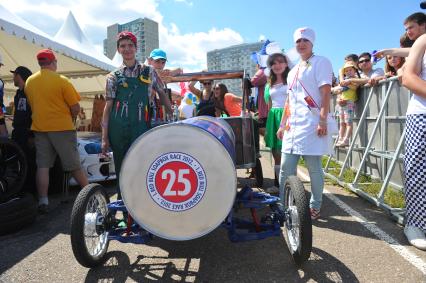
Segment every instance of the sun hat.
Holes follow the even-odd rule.
[[[345,70],[347,68],[354,67],[352,68],[357,69],[357,67],[353,61],[346,61],[342,69]]]

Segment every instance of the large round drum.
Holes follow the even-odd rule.
[[[188,240],[203,236],[219,226],[229,213],[234,203],[237,186],[234,140],[232,129],[227,123],[215,118],[202,117],[188,119],[183,121],[154,128],[137,139],[132,145],[123,161],[120,177],[120,186],[123,200],[128,210],[137,223],[149,232],[160,237],[173,240]]]

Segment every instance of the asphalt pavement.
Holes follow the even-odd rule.
[[[0,237],[0,282],[426,282],[426,252],[417,250],[408,244],[402,232],[402,227],[393,222],[384,212],[356,196],[338,187],[328,184],[325,191],[320,219],[313,222],[313,247],[311,257],[301,268],[297,268],[292,260],[283,236],[241,243],[233,243],[228,240],[226,229],[219,228],[205,236],[194,240],[178,242],[155,238],[145,245],[127,244],[112,241],[109,246],[106,263],[98,268],[88,269],[78,264],[73,255],[70,242],[70,217],[73,201],[78,192],[77,188],[72,188],[68,203],[62,203],[63,197],[59,195],[51,196],[51,209],[48,215],[40,215],[34,224],[18,232]],[[263,151],[261,160],[265,178],[264,189],[274,184],[270,154]],[[238,170],[238,178],[240,186],[247,184],[255,187],[255,181],[247,178],[246,170]],[[104,184],[111,195],[114,191],[114,182]],[[300,168],[300,177],[306,180],[306,172]],[[309,191],[309,182],[304,182],[305,188]]]

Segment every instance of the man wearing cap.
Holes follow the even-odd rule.
[[[149,111],[150,95],[152,89],[158,93],[161,102],[165,107],[167,113],[172,114],[170,101],[163,89],[163,85],[153,67],[142,64],[135,59],[137,43],[136,37],[130,32],[125,31],[118,34],[117,41],[117,49],[123,58],[123,64],[116,70],[108,74],[106,85],[106,102],[102,119],[102,150],[105,154],[111,145],[113,153],[116,173],[119,184],[118,177],[120,173],[122,161],[130,146],[137,138],[151,127],[151,119]],[[118,191],[120,197],[119,186]]]
[[[25,90],[32,112],[32,123],[31,128],[35,136],[36,158],[37,167],[36,180],[39,199],[39,213],[48,213],[48,197],[49,175],[49,168],[53,167],[57,155],[59,155],[62,165],[64,171],[70,172],[82,188],[88,184],[87,177],[81,168],[79,154],[77,148],[77,137],[74,121],[80,110],[79,100],[80,96],[71,83],[69,79],[57,73],[57,61],[54,53],[48,49],[42,49],[37,54],[38,63],[41,69],[37,72],[29,77],[25,85]]]
[[[3,101],[4,91],[4,84],[3,80],[0,79],[0,137],[7,137],[8,135],[8,134],[5,122],[4,109]],[[3,62],[1,54],[0,55],[0,67],[4,65]]]
[[[25,189],[32,193],[36,187],[35,178],[36,167],[35,160],[34,134],[31,130],[31,122],[32,124],[31,116],[32,112],[26,96],[24,92],[25,82],[32,73],[29,69],[23,66],[19,66],[14,70],[9,71],[14,74],[13,75],[14,86],[18,87],[14,100],[14,114],[12,126],[13,126],[12,135],[12,139],[17,142],[24,152],[27,160],[28,167],[25,185]]]

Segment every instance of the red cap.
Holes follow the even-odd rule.
[[[43,49],[37,52],[37,58],[40,62],[40,60],[45,60],[52,61],[56,60],[55,54],[54,54],[52,50],[48,49]]]
[[[137,40],[136,36],[132,33],[128,31],[124,31],[120,32],[117,36],[117,42],[122,39],[130,39],[135,45],[136,47],[137,45]]]

